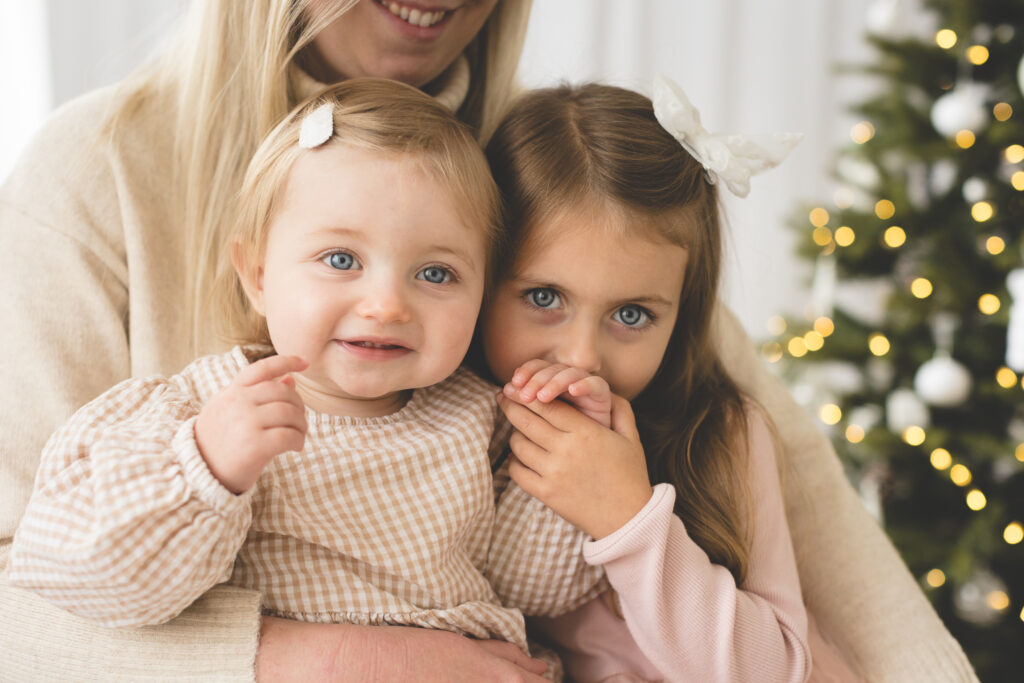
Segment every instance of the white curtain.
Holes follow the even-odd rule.
[[[52,105],[52,90],[46,6],[42,0],[21,1],[5,0],[0,5],[0,91],[3,95],[3,104],[0,108],[0,181],[6,176],[26,142],[48,113]]]
[[[608,81],[649,94],[653,74],[664,73],[680,83],[702,115],[703,125],[713,132],[743,132],[800,131],[806,137],[782,166],[753,179],[751,195],[741,200],[725,193],[730,226],[724,287],[725,297],[754,339],[767,337],[766,320],[779,313],[802,315],[811,298],[807,284],[810,266],[794,256],[794,234],[786,224],[800,203],[830,200],[834,191],[827,172],[838,146],[847,140],[853,119],[843,111],[847,103],[858,100],[867,84],[861,79],[835,75],[836,64],[867,60],[871,55],[863,39],[867,12],[890,0],[721,0],[535,0],[520,77],[529,86],[584,80]]]

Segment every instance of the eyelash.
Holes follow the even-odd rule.
[[[460,282],[460,278],[455,270],[449,266],[442,264],[430,264],[420,269],[417,273],[417,279],[423,279],[430,284],[443,285],[450,285]],[[437,269],[445,272],[449,278],[447,282],[434,283],[424,278],[419,278],[419,275],[430,269]]]

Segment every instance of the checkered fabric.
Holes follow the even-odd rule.
[[[15,539],[9,567],[10,582],[34,590],[67,610],[110,626],[155,625],[173,617],[214,584],[226,582],[262,592],[266,613],[314,622],[415,625],[526,645],[522,614],[558,614],[581,604],[604,589],[603,572],[584,563],[581,549],[585,536],[502,476],[492,477],[490,461],[508,427],[495,431],[497,389],[462,369],[439,385],[416,391],[400,411],[380,418],[352,418],[306,412],[309,428],[304,449],[274,458],[252,490],[236,497],[210,474],[195,442],[193,427],[201,405],[261,353],[238,347],[225,355],[202,357],[176,376],[126,380],[80,410],[47,443],[32,498]]]

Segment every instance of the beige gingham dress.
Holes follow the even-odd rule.
[[[306,411],[308,430],[304,450],[275,457],[251,491],[235,496],[212,476],[196,446],[193,424],[203,403],[267,350],[236,348],[226,354],[200,358],[177,375],[126,380],[80,409],[50,440],[45,449],[31,500],[15,538],[9,566],[10,583],[35,591],[69,611],[112,627],[163,623],[173,617],[213,585],[224,582],[261,591],[267,614],[314,622],[411,625],[510,641],[526,649],[523,614],[557,615],[583,603],[604,589],[603,571],[585,564],[581,548],[586,536],[503,477],[492,478],[491,459],[502,446],[495,440],[496,388],[463,369],[438,385],[415,391],[406,405],[393,415],[371,418],[338,417]]]

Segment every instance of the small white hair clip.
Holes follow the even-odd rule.
[[[777,166],[804,136],[800,133],[776,133],[756,143],[744,136],[733,134],[711,134],[702,126],[699,113],[693,106],[680,86],[665,76],[659,75],[654,79],[652,101],[655,115],[660,124],[704,167],[710,183],[724,182],[731,192],[742,198],[749,194],[751,176]]]
[[[305,149],[316,148],[329,140],[334,132],[333,103],[326,103],[321,105],[308,114],[303,120],[300,127],[298,146]]]

